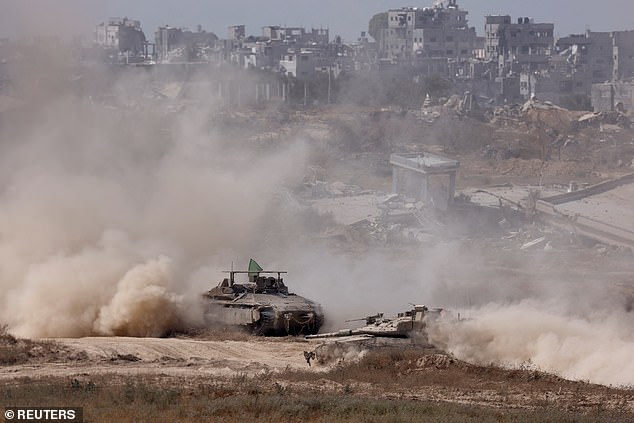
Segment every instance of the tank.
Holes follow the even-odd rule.
[[[227,271],[229,277],[224,279],[215,287],[203,294],[205,301],[205,320],[209,325],[218,324],[245,328],[256,335],[273,336],[317,334],[324,321],[324,316],[321,306],[313,301],[290,292],[283,279],[287,271],[279,271],[263,270],[255,261],[251,259],[248,270],[239,271],[233,270]],[[248,282],[240,283],[236,282],[236,276],[241,274],[248,274]]]
[[[383,313],[379,313],[359,319],[348,320],[347,322],[364,321],[364,325],[354,329],[344,329],[334,332],[311,335],[307,335],[306,339],[320,341],[313,351],[304,351],[304,357],[310,367],[310,360],[315,360],[320,364],[339,363],[347,357],[358,356],[359,351],[382,348],[394,348],[401,349],[414,348],[418,350],[423,349],[436,353],[440,351],[429,341],[426,330],[428,324],[437,320],[448,318],[445,310],[441,308],[429,308],[423,305],[413,305],[412,309],[399,313],[394,317],[385,317]]]
[[[390,318],[384,317],[383,312],[360,319],[349,320],[346,322],[359,321],[365,321],[365,325],[354,329],[344,329],[339,331],[315,335],[306,335],[307,339],[333,338],[337,337],[358,336],[364,336],[394,338],[408,338],[416,336],[425,335],[425,328],[428,323],[443,317],[445,314],[445,310],[441,308],[436,308],[430,309],[423,305],[414,305],[412,309],[398,314],[396,317]]]

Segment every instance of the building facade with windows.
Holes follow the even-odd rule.
[[[446,7],[441,2],[433,7],[421,8],[408,8],[392,9],[387,12],[387,28],[382,29],[379,44],[379,55],[382,60],[392,63],[410,63],[416,65],[417,61],[433,58],[444,58],[455,61],[460,61],[472,58],[477,47],[477,37],[475,28],[469,27],[467,18],[468,12],[460,8],[455,0],[451,0]]]

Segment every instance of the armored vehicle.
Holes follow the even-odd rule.
[[[414,305],[413,309],[400,313],[395,318],[388,318],[382,313],[365,317],[361,319],[349,320],[348,322],[359,320],[365,321],[365,325],[355,329],[345,329],[335,332],[306,336],[307,339],[332,338],[336,337],[359,336],[383,337],[398,338],[408,338],[425,334],[425,327],[429,321],[435,320],[444,315],[444,310],[440,308],[436,308],[429,310],[425,305]]]
[[[251,258],[248,270],[242,271],[231,270],[226,272],[230,276],[221,281],[218,285],[203,295],[206,302],[205,307],[205,319],[208,324],[216,324],[245,327],[257,335],[265,335],[269,336],[282,335],[317,334],[324,321],[324,315],[320,305],[308,299],[290,292],[284,282],[282,276],[287,271],[278,271],[264,270]],[[236,276],[241,274],[248,274],[248,282],[240,283],[236,282]]]
[[[399,313],[394,317],[384,317],[383,312],[360,319],[350,320],[346,322],[365,321],[365,325],[354,329],[344,329],[334,332],[306,336],[306,339],[320,341],[313,351],[304,351],[304,357],[310,367],[310,360],[315,360],[319,363],[324,364],[334,362],[340,362],[346,357],[358,355],[359,351],[383,348],[393,348],[404,349],[408,348],[423,349],[438,352],[437,348],[429,342],[427,330],[429,324],[437,320],[446,318],[446,311],[441,308],[430,309],[423,305],[413,305],[412,309]]]

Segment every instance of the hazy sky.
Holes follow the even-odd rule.
[[[140,20],[148,38],[153,38],[153,33],[159,25],[185,26],[194,29],[199,23],[205,30],[214,32],[223,39],[228,25],[246,24],[248,34],[260,34],[263,25],[280,25],[330,28],[331,35],[340,34],[347,40],[355,40],[361,31],[366,30],[368,21],[373,14],[395,7],[408,6],[422,7],[430,5],[433,0],[416,2],[409,0],[276,0],[260,1],[234,0],[0,0],[0,35],[13,37],[26,34],[75,33],[80,32],[91,33],[95,25],[111,16],[126,16]],[[521,16],[529,16],[540,22],[555,22],[557,35],[563,36],[572,33],[583,33],[587,28],[597,31],[634,29],[634,0],[606,0],[602,1],[578,0],[459,0],[458,4],[469,11],[471,25],[476,27],[479,34],[483,34],[483,15],[488,14],[509,14],[514,18]]]

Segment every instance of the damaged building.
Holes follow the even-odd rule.
[[[634,82],[619,82],[618,81],[599,84],[592,84],[592,104],[596,112],[617,111],[629,111],[634,110]]]
[[[608,32],[595,32],[587,30],[585,34],[573,34],[566,37],[559,38],[556,43],[556,56],[562,59],[570,72],[584,75],[585,78],[593,83],[602,83],[611,79],[612,77],[614,63],[613,56],[613,41],[612,34]]]
[[[379,58],[383,63],[396,64],[412,64],[427,74],[440,74],[445,75],[450,72],[448,62],[458,63],[472,58],[478,46],[478,40],[475,28],[469,27],[467,18],[468,12],[460,8],[455,0],[450,0],[446,8],[443,1],[435,2],[434,7],[418,8],[407,7],[398,9],[392,9],[387,12],[387,27],[381,30],[378,50]]]
[[[460,164],[458,161],[426,152],[410,153],[392,154],[389,161],[392,166],[392,189],[393,193],[404,195],[415,199],[440,210],[447,210],[453,202],[455,192],[456,174]]]
[[[387,75],[395,80],[409,81],[419,87],[431,77],[440,77],[447,88],[442,96],[470,92],[482,100],[498,105],[524,102],[532,98],[549,101],[570,109],[589,110],[591,96],[596,101],[595,110],[609,110],[630,104],[627,81],[634,76],[634,31],[592,32],[562,37],[555,44],[554,23],[541,23],[527,17],[513,19],[508,14],[485,16],[484,37],[478,37],[475,29],[468,24],[469,12],[461,8],[456,0],[435,0],[430,7],[405,7],[390,9],[373,17],[370,24],[375,43],[363,32],[356,43],[344,43],[339,36],[331,39],[329,29],[279,25],[265,25],[257,35],[248,35],[245,25],[230,25],[223,40],[199,27],[195,32],[173,26],[160,26],[155,34],[155,44],[146,42],[139,21],[123,18],[114,18],[97,26],[96,42],[105,49],[97,51],[103,60],[113,63],[172,63],[212,63],[268,72],[265,84],[282,88],[255,89],[257,100],[278,98],[304,105],[336,101],[340,73],[351,75],[368,72]],[[592,85],[614,82],[620,83],[612,87],[598,86],[593,90]],[[271,85],[271,78],[282,81]],[[154,47],[150,56],[148,47]]]
[[[528,98],[537,91],[537,75],[541,72],[548,72],[550,64],[550,58],[554,44],[554,23],[536,23],[528,17],[520,17],[515,24],[510,15],[490,15],[485,17],[485,57],[492,65],[492,75],[498,88],[498,102],[508,101],[513,102]],[[527,75],[522,81],[519,76],[523,73]]]
[[[186,29],[167,26],[162,26],[155,32],[156,60],[159,63],[188,62],[209,62],[211,59],[211,54],[216,45],[218,38],[214,33],[202,30],[202,27],[198,26],[197,31],[193,32]]]
[[[501,16],[485,16],[485,31],[486,37],[485,52],[487,59],[493,60],[497,65],[497,76],[503,76],[513,74],[518,74],[522,71],[534,71],[547,70],[549,66],[549,60],[554,44],[554,23],[535,23],[533,19],[527,17],[517,18],[517,23],[513,23],[510,15]]]
[[[141,28],[141,21],[129,19],[127,17],[123,18],[114,17],[96,26],[95,41],[97,45],[111,51],[112,53],[112,60],[116,62],[125,61],[125,63],[141,61],[145,60],[149,53],[148,48],[149,44],[146,39],[145,35]]]

